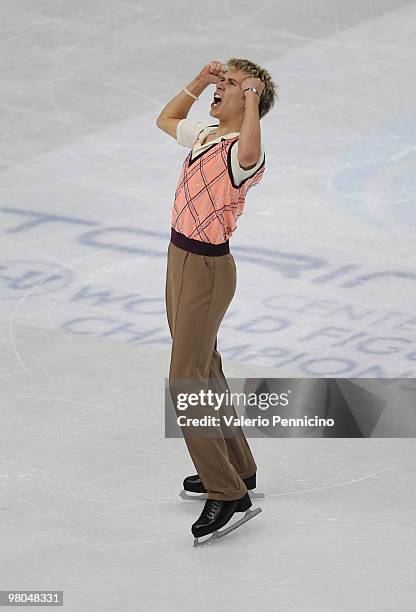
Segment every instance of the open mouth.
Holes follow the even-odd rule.
[[[214,100],[211,105],[211,107],[218,107],[221,103],[221,98],[218,94],[214,94]]]

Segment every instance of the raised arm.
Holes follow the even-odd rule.
[[[261,79],[249,77],[242,82],[241,87],[246,100],[244,119],[240,131],[238,147],[238,159],[241,166],[245,169],[249,169],[255,166],[260,159],[262,154],[261,147],[261,134],[259,114],[259,98],[265,86]],[[260,95],[250,90],[243,92],[250,87],[255,87],[258,91]]]
[[[156,125],[161,129],[176,139],[176,131],[178,122],[187,117],[194,100],[182,89],[176,96],[169,101],[167,105],[163,108],[156,121]],[[225,66],[219,61],[213,61],[203,67],[200,72],[186,87],[189,91],[198,97],[204,91],[208,85],[220,82]]]

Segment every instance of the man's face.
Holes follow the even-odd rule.
[[[245,97],[241,88],[242,81],[251,76],[241,71],[233,69],[226,72],[222,80],[216,86],[215,93],[221,97],[221,102],[215,104],[211,104],[211,109],[209,113],[212,117],[218,118],[222,120],[236,119],[240,114],[243,119],[245,106]]]

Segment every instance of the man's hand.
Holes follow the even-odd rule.
[[[226,65],[221,63],[221,61],[217,60],[211,62],[202,68],[198,76],[205,80],[209,84],[216,84],[223,80],[226,69]]]
[[[265,87],[265,85],[260,79],[251,77],[246,79],[242,82],[240,87],[242,91],[247,88],[250,87],[254,87],[258,90],[259,94],[258,98],[260,99],[261,94]],[[246,92],[243,96],[252,95],[253,92]]]

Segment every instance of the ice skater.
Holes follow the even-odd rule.
[[[243,212],[247,191],[262,179],[265,169],[265,153],[261,138],[260,121],[273,107],[277,98],[277,89],[268,71],[251,61],[232,57],[225,65],[218,59],[205,65],[197,76],[164,107],[156,121],[157,126],[190,150],[183,164],[175,194],[171,218],[171,236],[167,252],[166,297],[167,317],[172,340],[169,380],[172,398],[177,399],[179,380],[194,380],[203,387],[205,380],[214,381],[217,390],[228,390],[217,345],[217,332],[236,290],[236,266],[229,247],[229,238],[235,230],[237,219]],[[249,510],[252,504],[248,491],[256,487],[257,466],[241,428],[234,428],[231,435],[226,435],[220,426],[214,435],[194,436],[182,429],[188,449],[196,469],[197,475],[184,478],[184,490],[208,494],[203,510],[191,529],[195,539],[211,534],[217,535],[236,512],[247,512],[243,523],[255,514]],[[211,84],[216,86],[209,114],[219,122],[211,126],[186,118],[197,97]],[[221,407],[221,414],[235,414],[233,407]]]

